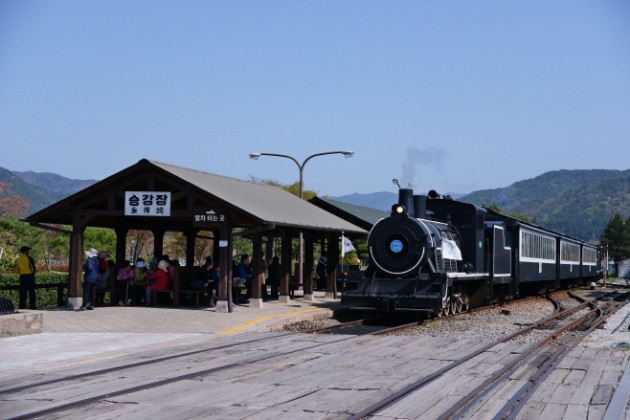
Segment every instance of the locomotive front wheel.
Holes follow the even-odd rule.
[[[443,302],[443,307],[442,311],[443,311],[445,316],[447,316],[451,314],[452,313],[452,309],[451,298],[450,294],[448,295],[447,295]]]
[[[451,312],[454,314],[460,313],[462,310],[462,306],[463,308],[461,297],[456,297],[451,300]]]

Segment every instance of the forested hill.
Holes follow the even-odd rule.
[[[21,179],[29,184],[46,189],[54,193],[59,193],[63,197],[70,195],[91,185],[97,182],[97,180],[78,180],[66,178],[57,174],[44,172],[45,173],[41,173],[30,171],[22,172],[14,171],[13,173]]]
[[[483,206],[497,205],[503,213],[524,215],[531,221],[542,227],[563,233],[576,238],[594,242],[598,242],[602,232],[612,217],[618,212],[624,221],[630,216],[630,170],[559,170],[548,172],[534,178],[517,182],[504,188],[481,190],[468,194],[460,194],[449,192],[442,192],[453,196],[455,199]],[[397,200],[397,192],[380,192],[369,194],[354,194],[331,198],[352,204],[376,208],[387,212]],[[418,194],[426,194],[426,191],[414,191]]]
[[[61,198],[59,194],[26,182],[17,176],[15,173],[0,167],[0,184],[3,188],[0,189],[1,196],[0,197],[0,215],[6,214],[11,215],[23,216],[46,206],[51,203],[55,202]],[[17,204],[19,208],[14,207]]]
[[[72,180],[53,173],[21,172],[13,171],[0,167],[0,184],[7,186],[4,188],[0,188],[0,215],[5,214],[13,214],[13,211],[8,211],[2,206],[9,205],[17,201],[24,202],[26,207],[17,215],[22,217],[37,211],[59,200],[96,182],[95,180]],[[23,200],[16,200],[18,198]]]
[[[585,240],[598,241],[602,232],[612,217],[618,212],[625,221],[630,215],[630,170],[621,171],[613,170],[559,170],[545,173],[535,178],[517,182],[505,188],[477,191],[461,197],[460,200],[479,205],[496,205],[505,213],[521,213],[544,228],[564,233],[570,236]]]

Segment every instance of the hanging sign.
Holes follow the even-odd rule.
[[[158,216],[163,217],[170,216],[171,204],[171,192],[141,191],[125,191],[125,216]]]
[[[213,210],[209,210],[201,213],[194,214],[193,219],[193,226],[208,226],[225,223],[227,221],[227,217],[224,214],[218,213]]]

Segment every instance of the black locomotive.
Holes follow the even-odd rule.
[[[519,297],[586,283],[596,280],[601,276],[599,247],[472,204],[457,201],[431,190],[427,195],[413,195],[412,189],[399,189],[399,203],[392,207],[391,215],[378,221],[369,232],[367,243],[370,257],[368,268],[355,289],[343,292],[341,303],[356,309],[369,309],[387,312],[400,311],[423,311],[440,316]]]

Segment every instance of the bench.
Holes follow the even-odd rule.
[[[191,295],[190,294],[194,295],[195,302],[195,306],[198,307],[200,306],[200,298],[204,297],[206,293],[205,290],[179,290],[179,294],[182,295],[187,294]]]
[[[201,298],[205,296],[206,292],[203,290],[179,290],[180,299],[176,302],[173,296],[174,291],[171,289],[165,289],[163,290],[152,290],[152,305],[158,304],[157,303],[158,294],[163,293],[168,293],[171,301],[171,304],[175,306],[179,306],[181,299],[181,295],[188,294],[194,296],[195,306],[199,308],[200,304]]]
[[[182,298],[191,297],[194,299],[194,305],[198,307],[205,304],[205,297],[207,293],[205,289],[201,289],[193,288],[194,281],[197,279],[198,267],[190,266],[192,267],[178,267],[178,273],[172,282],[172,287],[168,289],[156,291],[152,291],[152,303],[156,305],[157,301],[158,293],[169,293],[170,297],[170,304],[174,306],[180,306],[181,303],[188,303],[186,302],[182,302]]]
[[[157,297],[158,299],[158,294],[163,293],[168,293],[172,304],[173,302],[174,304],[173,294],[173,290],[171,289],[164,289],[160,290],[153,290],[151,291],[152,295],[151,304],[156,306],[158,302]]]

